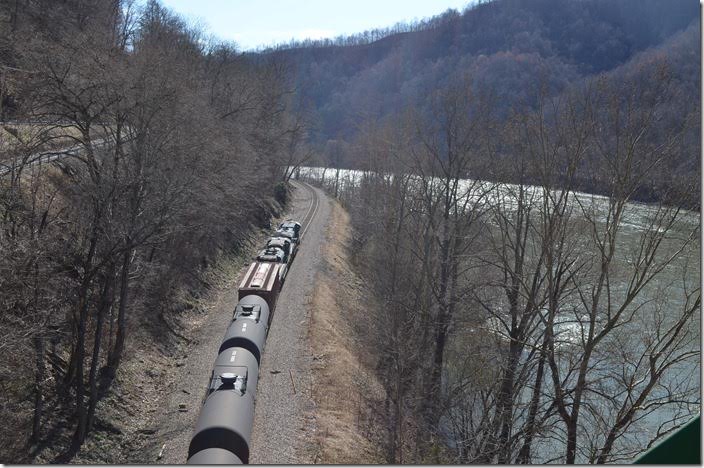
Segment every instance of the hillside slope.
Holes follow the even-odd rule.
[[[654,48],[662,47],[689,26],[699,26],[699,4],[694,0],[496,0],[471,7],[461,14],[451,10],[420,25],[409,25],[372,43],[373,34],[366,33],[333,42],[307,42],[270,52],[291,63],[300,106],[310,109],[315,126],[314,143],[322,144],[331,139],[349,140],[355,134],[360,123],[366,118],[383,119],[400,111],[409,105],[423,105],[429,92],[446,84],[458,76],[468,74],[473,77],[476,86],[493,92],[498,97],[497,106],[504,112],[519,100],[525,99],[531,85],[545,77],[555,93],[588,76],[617,69]],[[699,70],[700,61],[697,53],[692,62],[675,61],[680,68],[675,73],[690,73],[690,69]],[[690,48],[699,48],[698,35],[690,34],[683,38]]]

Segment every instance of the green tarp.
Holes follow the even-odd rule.
[[[636,460],[633,464],[694,464],[701,465],[700,417],[698,416],[648,451]]]

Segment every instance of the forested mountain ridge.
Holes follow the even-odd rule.
[[[310,109],[314,124],[313,141],[319,144],[338,139],[348,140],[355,134],[360,122],[368,118],[383,119],[411,105],[423,106],[428,92],[442,87],[459,76],[470,75],[476,87],[492,92],[496,97],[496,106],[504,112],[517,102],[527,99],[529,91],[538,81],[547,80],[553,93],[560,93],[570,85],[590,76],[615,70],[636,59],[642,62],[644,55],[659,53],[672,62],[674,77],[689,86],[684,91],[691,100],[697,101],[700,61],[698,53],[682,57],[684,50],[698,51],[699,5],[693,0],[658,1],[654,0],[494,0],[469,7],[461,14],[453,10],[419,24],[398,25],[392,30],[366,32],[353,37],[322,41],[307,41],[264,52],[280,57],[289,63],[294,73],[300,106]],[[355,166],[354,161],[347,161],[346,165]],[[689,27],[695,30],[683,32]]]

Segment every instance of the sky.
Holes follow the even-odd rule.
[[[210,33],[224,40],[235,41],[239,49],[245,51],[271,45],[289,42],[293,38],[298,40],[307,39],[332,38],[341,35],[349,35],[371,29],[389,27],[398,22],[408,22],[438,15],[451,7],[461,12],[472,0],[283,0],[161,0],[162,4],[191,22],[201,25]]]

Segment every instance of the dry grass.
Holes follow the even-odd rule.
[[[351,464],[382,463],[383,459],[379,453],[374,435],[380,431],[374,429],[369,412],[376,402],[383,400],[383,389],[369,365],[373,360],[364,344],[364,337],[360,336],[360,327],[352,324],[371,320],[366,312],[363,282],[350,267],[348,254],[349,216],[338,203],[333,203],[331,223],[328,229],[326,245],[323,246],[324,274],[319,275],[312,302],[313,313],[310,334],[315,363],[313,370],[313,393],[317,408],[316,419],[318,426],[318,452],[314,462],[328,464]]]

